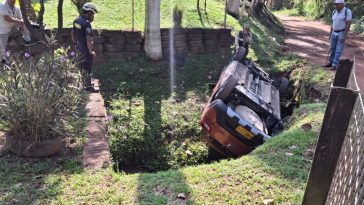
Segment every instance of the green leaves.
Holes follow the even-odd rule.
[[[64,135],[64,128],[66,120],[70,114],[73,114],[80,100],[79,89],[74,89],[80,87],[80,77],[79,70],[73,62],[67,56],[67,50],[63,49],[54,52],[50,49],[45,51],[39,58],[34,58],[27,55],[14,55],[10,57],[11,67],[4,67],[0,68],[0,115],[7,126],[7,130],[8,134],[15,138],[22,138],[34,142],[38,142],[43,139]],[[51,48],[51,42],[46,47]]]

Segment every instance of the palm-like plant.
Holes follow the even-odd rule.
[[[50,45],[39,59],[35,59],[26,54],[25,56],[12,56],[12,63],[10,67],[7,66],[0,68],[0,117],[7,128],[7,135],[16,140],[20,139],[33,143],[38,143],[43,140],[61,137],[65,134],[65,128],[70,116],[76,114],[76,110],[78,106],[79,100],[80,75],[77,66],[71,60],[67,58],[67,53],[63,50],[53,51]]]

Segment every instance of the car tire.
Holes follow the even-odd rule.
[[[289,85],[289,80],[287,78],[283,77],[281,79],[280,77],[278,89],[281,94],[285,94],[287,92]]]
[[[222,99],[220,100],[225,101],[229,96],[232,91],[237,84],[238,82],[237,78],[232,75],[230,75],[226,80],[223,85],[220,86],[216,94],[215,99]]]

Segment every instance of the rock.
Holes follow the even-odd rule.
[[[293,149],[297,149],[297,146],[293,146],[295,145],[292,146],[288,148],[292,150]]]
[[[13,185],[12,188],[16,189],[20,188],[23,184],[21,183],[17,183]]]
[[[275,200],[273,199],[265,199],[264,201],[263,199],[263,204],[266,205],[274,205],[275,204]]]
[[[105,52],[116,53],[118,53],[124,50],[124,46],[123,45],[113,44],[105,44],[104,47]]]
[[[287,152],[286,151],[285,156],[290,157],[294,156],[294,154],[289,152]]]
[[[139,44],[126,44],[125,46],[125,50],[128,52],[136,52],[141,51],[141,45]]]
[[[312,125],[310,123],[305,123],[307,124],[304,124],[300,127],[306,132],[308,132],[312,130]]]
[[[187,196],[186,195],[185,193],[179,193],[177,196],[177,198],[185,200]]]

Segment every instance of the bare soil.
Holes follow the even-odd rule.
[[[327,63],[327,59],[329,47],[329,38],[330,26],[320,21],[313,21],[300,17],[296,17],[281,15],[278,16],[285,26],[286,32],[285,39],[285,43],[289,51],[317,65],[324,65]],[[357,35],[350,33],[345,43],[344,52],[341,59],[356,59],[356,72],[359,86],[363,91],[364,87],[364,39]]]

